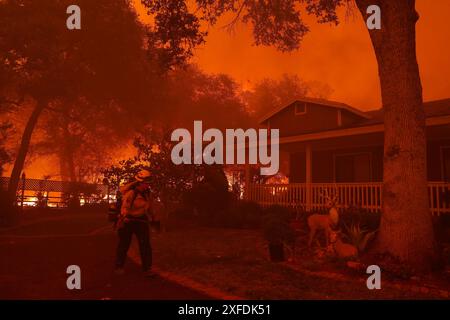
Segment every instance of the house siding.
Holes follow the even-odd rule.
[[[289,167],[290,165],[289,176],[289,182],[294,183],[304,183],[306,180],[306,156],[305,152],[296,152],[290,154],[290,160]]]
[[[346,110],[343,110],[341,111],[342,117],[341,116],[342,122],[342,127],[346,127],[351,126],[361,121],[361,117],[350,112]]]
[[[341,155],[365,153],[370,153],[371,157],[371,182],[381,182],[383,177],[383,146],[374,146],[372,147],[364,147],[329,150],[313,151],[312,158],[312,178],[313,182],[320,183],[335,182],[335,159],[336,155]],[[450,148],[450,139],[443,139],[441,140],[428,141],[427,146],[427,177],[429,181],[440,181],[444,180],[443,173],[442,148]],[[295,152],[290,154],[289,163],[289,174],[290,182],[295,183],[305,183],[305,178],[306,164],[304,152]]]
[[[295,115],[295,104],[293,104],[281,111],[277,114],[270,118],[269,122],[272,129],[280,129],[280,137],[283,137],[302,134],[312,132],[334,129],[338,128],[338,109],[332,107],[328,107],[310,103],[306,103],[307,113],[300,115]],[[347,116],[343,116],[343,121],[352,121]]]
[[[312,181],[317,183],[340,182],[380,182],[383,178],[383,130],[369,131],[363,134],[361,130],[352,133],[351,127],[363,127],[373,125],[382,125],[382,110],[377,110],[365,113],[369,119],[338,105],[325,105],[307,101],[303,102],[297,101],[267,118],[263,122],[271,128],[280,128],[280,137],[291,137],[295,139],[285,139],[283,149],[289,154],[287,167],[283,164],[283,170],[292,183],[304,183],[306,179],[306,159],[305,150],[312,149]],[[447,119],[450,115],[450,99],[427,102],[427,177],[429,181],[450,181],[450,127]],[[295,107],[297,103],[306,104],[306,114],[295,115]],[[329,130],[349,128],[340,132],[342,136],[321,135]],[[313,132],[317,134],[307,137],[296,139],[297,137]],[[428,119],[440,120],[428,123]],[[367,157],[366,153],[370,153],[370,158]],[[337,173],[335,166],[339,168]],[[442,120],[437,118],[443,116]]]
[[[371,163],[370,174],[372,182],[382,181],[383,165],[383,150],[382,146],[377,146],[375,147],[366,147],[352,148],[318,151],[313,151],[312,156],[312,181],[316,183],[320,183],[335,182],[335,156],[338,155],[369,153],[371,158]],[[305,152],[297,152],[291,154],[290,161],[290,182],[295,183],[304,183],[306,180],[306,169]]]

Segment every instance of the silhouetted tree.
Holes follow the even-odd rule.
[[[149,49],[148,52],[152,60],[156,60],[162,70],[168,70],[175,66],[183,65],[192,57],[194,48],[198,45],[203,43],[207,32],[200,31],[200,21],[195,15],[189,12],[187,4],[183,1],[162,1],[154,5],[151,4],[152,0],[144,0],[143,3],[147,3],[148,13],[154,16],[154,23],[148,26],[148,34],[147,41]]]
[[[395,256],[410,266],[423,270],[429,269],[432,265],[436,253],[427,193],[425,117],[421,84],[416,55],[415,26],[419,16],[415,9],[415,0],[354,0],[365,21],[367,16],[366,12],[368,5],[377,5],[381,8],[382,16],[381,30],[368,30],[373,45],[378,66],[385,120],[383,214],[379,233],[378,250]],[[314,15],[320,23],[338,24],[337,8],[353,2],[349,0],[285,0],[271,1],[249,0],[196,0],[197,7],[195,11],[200,20],[215,23],[220,16],[227,12],[232,12],[236,15],[230,25],[240,20],[253,26],[254,41],[256,45],[272,45],[283,52],[298,49],[302,39],[309,30],[301,16],[303,7],[308,14]],[[142,2],[153,12],[159,12],[158,8],[165,6],[171,0],[143,0]]]
[[[168,200],[179,200],[183,193],[190,188],[201,176],[199,172],[201,166],[185,165],[175,165],[171,159],[171,151],[174,144],[170,139],[171,130],[164,130],[160,127],[147,127],[140,135],[136,137],[133,144],[136,148],[136,153],[134,157],[122,160],[116,165],[112,165],[102,170],[103,175],[107,178],[111,187],[118,188],[120,184],[133,180],[135,175],[143,168],[150,170],[152,174],[152,178],[150,182],[153,196]]]
[[[293,102],[296,99],[303,97],[326,98],[330,95],[331,91],[330,87],[319,82],[307,82],[302,80],[298,75],[292,74],[283,74],[280,79],[274,79],[266,78],[257,82],[253,89],[245,92],[244,95],[249,111],[255,114],[255,118],[259,118],[272,111],[274,108],[283,106]]]
[[[129,106],[142,104],[148,91],[145,82],[148,72],[145,62],[146,58],[142,43],[144,32],[127,0],[115,1],[100,0],[94,2],[85,0],[77,2],[83,9],[82,30],[69,31],[66,27],[66,8],[72,3],[68,1],[58,1],[54,0],[38,1],[27,0],[13,1],[7,0],[0,3],[0,62],[9,75],[8,79],[16,85],[15,90],[19,95],[32,98],[34,102],[33,110],[24,129],[20,145],[14,164],[8,189],[11,194],[15,193],[27,153],[33,131],[39,118],[44,110],[52,110],[56,112],[63,112],[61,101],[75,101],[80,98],[86,99],[93,104],[106,104],[110,100],[111,112],[125,109]]]
[[[0,176],[1,178],[4,168],[4,166],[10,163],[12,159],[5,145],[7,137],[7,132],[11,129],[12,125],[10,123],[6,122],[2,122],[1,124],[0,122]]]
[[[242,99],[239,85],[229,76],[222,74],[206,74],[200,70],[195,66],[190,65],[185,68],[176,70],[169,75],[165,107],[166,112],[164,115],[165,122],[169,121],[173,127],[186,126],[191,126],[194,120],[202,120],[204,127],[227,128],[231,126],[238,127],[248,127],[250,123],[250,116]]]
[[[138,117],[133,112],[139,113],[139,109],[126,110],[128,112],[116,111],[108,105],[93,105],[85,101],[65,102],[58,112],[48,112],[44,115],[39,128],[45,133],[45,137],[39,142],[33,144],[34,148],[42,153],[56,155],[59,161],[59,170],[61,179],[71,181],[92,181],[96,179],[99,167],[104,167],[111,159],[112,154],[118,150],[124,143],[133,137],[135,129],[140,126],[144,119],[138,121],[133,118]]]

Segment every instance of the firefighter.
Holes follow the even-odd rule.
[[[146,276],[153,278],[154,274],[151,269],[152,263],[152,250],[150,242],[149,220],[148,216],[151,205],[150,188],[149,181],[151,177],[150,171],[146,170],[142,170],[135,176],[135,180],[120,187],[120,191],[122,195],[122,203],[117,225],[118,241],[115,269],[115,273],[119,275],[124,273],[124,266],[128,250],[132,239],[132,235],[135,234],[138,241],[140,254],[141,258],[142,268]]]

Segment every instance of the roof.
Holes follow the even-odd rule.
[[[362,111],[342,103],[319,99],[303,98],[297,100],[290,104],[281,108],[276,109],[261,119],[260,124],[279,112],[290,106],[297,101],[304,102],[309,102],[327,106],[337,108],[344,109],[361,116],[362,119],[347,127],[358,127],[384,123],[383,122],[384,109],[379,109],[367,111]],[[450,98],[437,100],[424,102],[424,107],[427,118],[446,116],[450,115]]]
[[[423,103],[425,112],[427,118],[435,117],[444,116],[450,115],[450,98],[446,98],[448,99],[443,99],[425,102]],[[384,113],[384,109],[377,109],[364,112],[371,118],[362,122],[355,125],[362,126],[374,124],[383,123]]]
[[[276,114],[285,109],[293,105],[294,103],[299,102],[312,103],[329,107],[346,110],[363,118],[368,119],[371,117],[366,114],[367,113],[362,111],[344,103],[333,101],[323,99],[306,97],[303,97],[298,99],[287,105],[277,108],[273,110],[261,118],[259,122],[263,123]]]
[[[317,140],[358,135],[383,132],[384,130],[384,123],[376,123],[374,124],[369,124],[364,126],[346,127],[342,127],[338,129],[334,129],[326,130],[318,132],[314,132],[292,136],[281,137],[278,143],[283,144],[297,142],[303,142]],[[430,117],[426,119],[426,126],[435,126],[450,125],[450,115],[440,115],[438,116]]]

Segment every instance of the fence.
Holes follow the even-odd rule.
[[[114,197],[108,185],[102,184],[92,184],[80,182],[75,182],[59,181],[39,179],[29,179],[20,179],[17,194],[17,198],[16,203],[20,206],[38,206],[59,208],[68,206],[69,202],[74,200],[79,201],[81,205],[91,203],[110,202]],[[6,190],[9,183],[9,177],[0,177],[0,189]]]
[[[304,183],[283,184],[273,185],[251,184],[248,190],[248,199],[257,202],[263,206],[275,204],[308,210],[322,210],[326,209],[326,199],[322,196],[326,192],[336,196],[340,207],[346,208],[353,207],[362,208],[370,212],[380,211],[382,207],[382,182],[378,183],[313,183],[308,185]],[[439,215],[443,213],[450,213],[450,183],[438,182],[428,182],[428,189],[430,208],[433,214]]]

